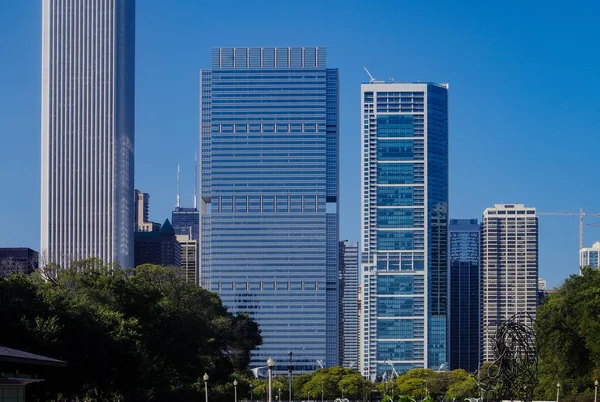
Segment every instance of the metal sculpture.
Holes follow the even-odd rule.
[[[537,345],[533,328],[533,318],[527,313],[517,313],[499,325],[495,333],[490,335],[493,347],[494,361],[487,365],[482,366],[478,374],[478,384],[483,394],[510,400],[518,399],[524,402],[532,402],[534,391],[538,383],[537,374],[538,370]]]

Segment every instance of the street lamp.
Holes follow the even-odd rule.
[[[594,381],[595,391],[594,402],[597,402],[597,394],[599,382],[597,379]]]
[[[278,388],[278,400],[281,401],[281,388]]]
[[[234,402],[237,402],[237,386],[238,384],[237,379],[234,379],[233,386],[234,384]]]
[[[267,361],[268,371],[268,402],[272,402],[273,398],[272,397],[272,387],[273,373],[273,369],[275,365],[275,362],[271,356]]]
[[[556,384],[557,390],[557,394],[556,401],[559,402],[559,397],[561,384],[559,382]]]
[[[205,402],[208,402],[208,394],[207,383],[209,379],[209,377],[207,373],[205,373],[203,377],[204,382],[205,386]]]

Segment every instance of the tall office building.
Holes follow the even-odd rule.
[[[495,334],[499,324],[518,313],[528,313],[535,319],[538,300],[538,222],[535,208],[526,207],[522,204],[497,204],[492,208],[488,208],[484,211],[481,229],[481,311],[482,315],[481,354],[482,362],[488,362],[493,360],[492,338]],[[522,319],[523,324],[531,324],[527,318]]]
[[[212,70],[201,70],[201,181],[200,185],[201,237],[200,273],[203,286],[219,293],[225,305],[233,312],[246,312],[260,324],[264,343],[251,355],[251,367],[263,366],[270,355],[277,361],[276,371],[287,371],[288,352],[293,352],[295,371],[312,371],[318,359],[331,366],[338,363],[338,80],[338,69],[326,68],[326,50],[321,47],[288,48],[215,48],[212,54]]]
[[[376,82],[361,85],[362,133],[362,222],[361,263],[363,300],[361,321],[360,350],[361,373],[369,377],[390,370],[392,364],[398,372],[421,367],[439,368],[447,362],[446,352],[448,291],[448,84]]]
[[[479,259],[480,237],[480,226],[477,219],[451,219],[449,228],[450,242],[450,297],[449,330],[449,343],[448,348],[449,352],[451,369],[463,369],[473,373],[479,366],[480,314],[479,279],[480,274]]]
[[[132,267],[134,258],[134,206],[132,201],[134,174],[134,104],[135,0],[96,0],[69,2],[61,0],[42,0],[42,58],[41,169],[41,245],[40,256],[42,263],[50,261],[66,266],[72,261],[96,256],[107,262],[118,261],[122,267]]]
[[[340,363],[344,368],[358,368],[358,327],[359,323],[358,312],[358,299],[359,251],[358,242],[345,241],[340,241],[340,250],[339,261],[340,265],[339,278],[340,312],[340,339],[339,343]]]
[[[580,267],[585,267],[587,266],[595,268],[600,268],[600,241],[593,242],[592,248],[582,248],[580,251]]]

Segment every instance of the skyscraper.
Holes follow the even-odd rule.
[[[101,0],[69,2],[58,0],[42,0],[42,49],[41,178],[41,262],[50,261],[67,266],[70,261],[98,256],[107,262],[118,261],[122,267],[133,267],[134,205],[132,201],[134,173],[134,104],[135,0]]]
[[[339,260],[340,266],[339,279],[340,311],[340,340],[339,344],[340,350],[340,364],[346,368],[358,369],[358,319],[358,270],[359,266],[358,263],[359,253],[358,242],[345,241],[340,241],[340,251]]]
[[[477,219],[451,219],[449,228],[450,238],[450,287],[449,352],[451,369],[462,369],[473,372],[479,368],[480,314],[479,278],[480,274],[479,265],[480,229]]]
[[[233,312],[246,312],[260,324],[264,344],[252,353],[251,367],[263,366],[270,355],[277,361],[276,371],[287,372],[289,352],[293,352],[295,371],[312,371],[318,359],[330,366],[338,363],[338,108],[338,69],[326,68],[326,50],[321,47],[294,47],[290,48],[215,48],[212,54],[212,70],[201,70],[201,181],[200,186],[201,238],[200,269],[202,286],[218,292],[226,306]]]
[[[535,208],[526,207],[522,204],[497,204],[492,208],[488,208],[484,211],[481,229],[481,303],[482,321],[481,356],[482,362],[493,361],[492,339],[499,324],[517,313],[528,313],[535,319],[538,300],[538,222]],[[523,317],[523,324],[532,324]]]
[[[593,242],[592,248],[582,248],[580,251],[580,267],[585,267],[587,266],[595,268],[600,268],[600,241]]]
[[[446,336],[448,295],[448,84],[378,82],[373,80],[361,86],[362,136],[361,184],[362,188],[362,240],[361,244],[362,300],[360,359],[362,374],[370,377],[391,369],[392,364],[398,372],[420,367],[440,368],[446,361]]]

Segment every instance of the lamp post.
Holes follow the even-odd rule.
[[[234,402],[237,402],[237,386],[238,384],[237,379],[234,379],[233,386],[234,384]]]
[[[597,379],[594,381],[595,391],[594,402],[597,402],[597,394],[599,382]]]
[[[278,400],[281,401],[281,388],[278,388]]]
[[[559,402],[559,398],[560,390],[561,385],[559,381],[556,385],[557,389],[557,394],[556,401]]]
[[[253,384],[251,383],[249,384],[250,392],[250,399],[252,402],[253,398]]]
[[[273,369],[275,365],[275,362],[271,356],[267,361],[268,371],[268,402],[272,402],[273,398],[272,397],[272,391]]]
[[[203,377],[204,382],[205,386],[205,402],[208,402],[208,393],[207,384],[209,377],[207,373],[205,373]]]
[[[293,401],[292,400],[292,381],[293,361],[292,357],[293,355],[292,351],[289,351],[289,402]],[[280,399],[281,401],[281,396]]]

